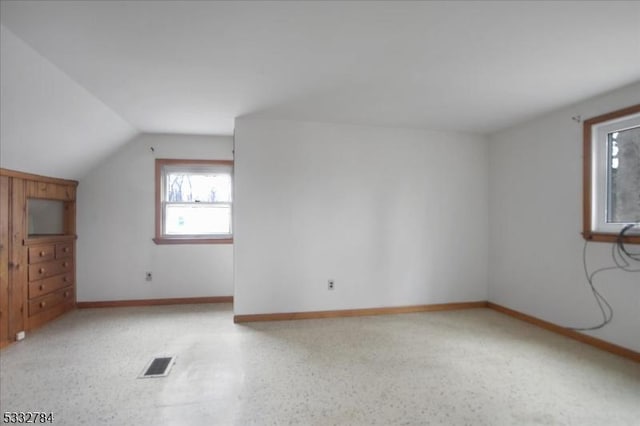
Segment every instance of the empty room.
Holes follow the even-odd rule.
[[[130,425],[637,425],[640,420],[640,1],[34,1],[0,0],[0,414],[5,424]]]

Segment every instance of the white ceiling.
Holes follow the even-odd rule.
[[[0,167],[49,176],[77,179],[83,176],[121,146],[137,135],[136,129],[60,70],[32,49],[2,25],[0,25]]]
[[[363,2],[192,2],[2,1],[1,23],[139,131],[194,134],[232,134],[234,118],[249,115],[274,118],[437,129],[490,133],[558,107],[640,80],[640,2]]]

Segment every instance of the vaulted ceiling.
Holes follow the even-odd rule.
[[[589,1],[579,2],[365,2],[221,2],[3,1],[0,13],[4,39],[14,37],[50,66],[93,99],[96,105],[116,115],[119,138],[138,132],[202,134],[232,134],[235,117],[244,116],[491,133],[548,111],[640,80],[640,2]],[[20,94],[8,99],[4,93],[16,84],[3,77],[2,108]],[[16,55],[2,59],[16,62]]]

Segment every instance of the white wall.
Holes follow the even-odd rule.
[[[155,158],[212,159],[233,159],[233,141],[231,137],[167,135],[143,134],[129,143],[84,177],[79,183],[77,211],[78,218],[77,293],[79,301],[94,301],[188,297],[229,296],[233,294],[233,245],[155,245],[152,239],[155,235]],[[153,272],[153,281],[145,281],[145,271]],[[150,147],[154,147],[155,153],[151,152]]]
[[[490,138],[490,264],[489,299],[494,302],[560,325],[575,326],[595,325],[601,320],[601,314],[587,286],[583,271],[582,252],[584,241],[581,236],[582,216],[582,124],[572,120],[573,116],[580,115],[585,119],[638,103],[640,99],[640,84],[636,84],[549,114],[531,122],[500,132]],[[595,284],[615,309],[613,322],[601,330],[589,333],[597,337],[634,350],[640,350],[640,275],[615,271],[604,273],[596,278]],[[590,243],[588,247],[588,263],[590,270],[611,264],[609,243]]]
[[[137,131],[128,123],[3,26],[0,26],[0,80],[1,84],[0,97],[0,163],[1,167],[32,173],[71,179],[78,179],[99,162],[135,135]]]
[[[236,314],[250,314],[362,308],[487,300],[487,251],[488,207],[487,144],[485,138],[463,134],[416,130],[253,119],[245,118],[236,121],[235,204],[235,278],[234,309]],[[327,291],[327,279],[335,279],[336,290]]]

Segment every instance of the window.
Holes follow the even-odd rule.
[[[156,159],[156,236],[154,240],[157,244],[232,243],[232,191],[233,161],[219,160],[184,160]]]
[[[584,122],[584,184],[583,205],[584,213],[583,234],[586,239],[597,241],[615,241],[618,234],[626,224],[640,222],[640,104],[590,119]],[[640,234],[631,230],[628,239],[629,243],[640,243]]]

